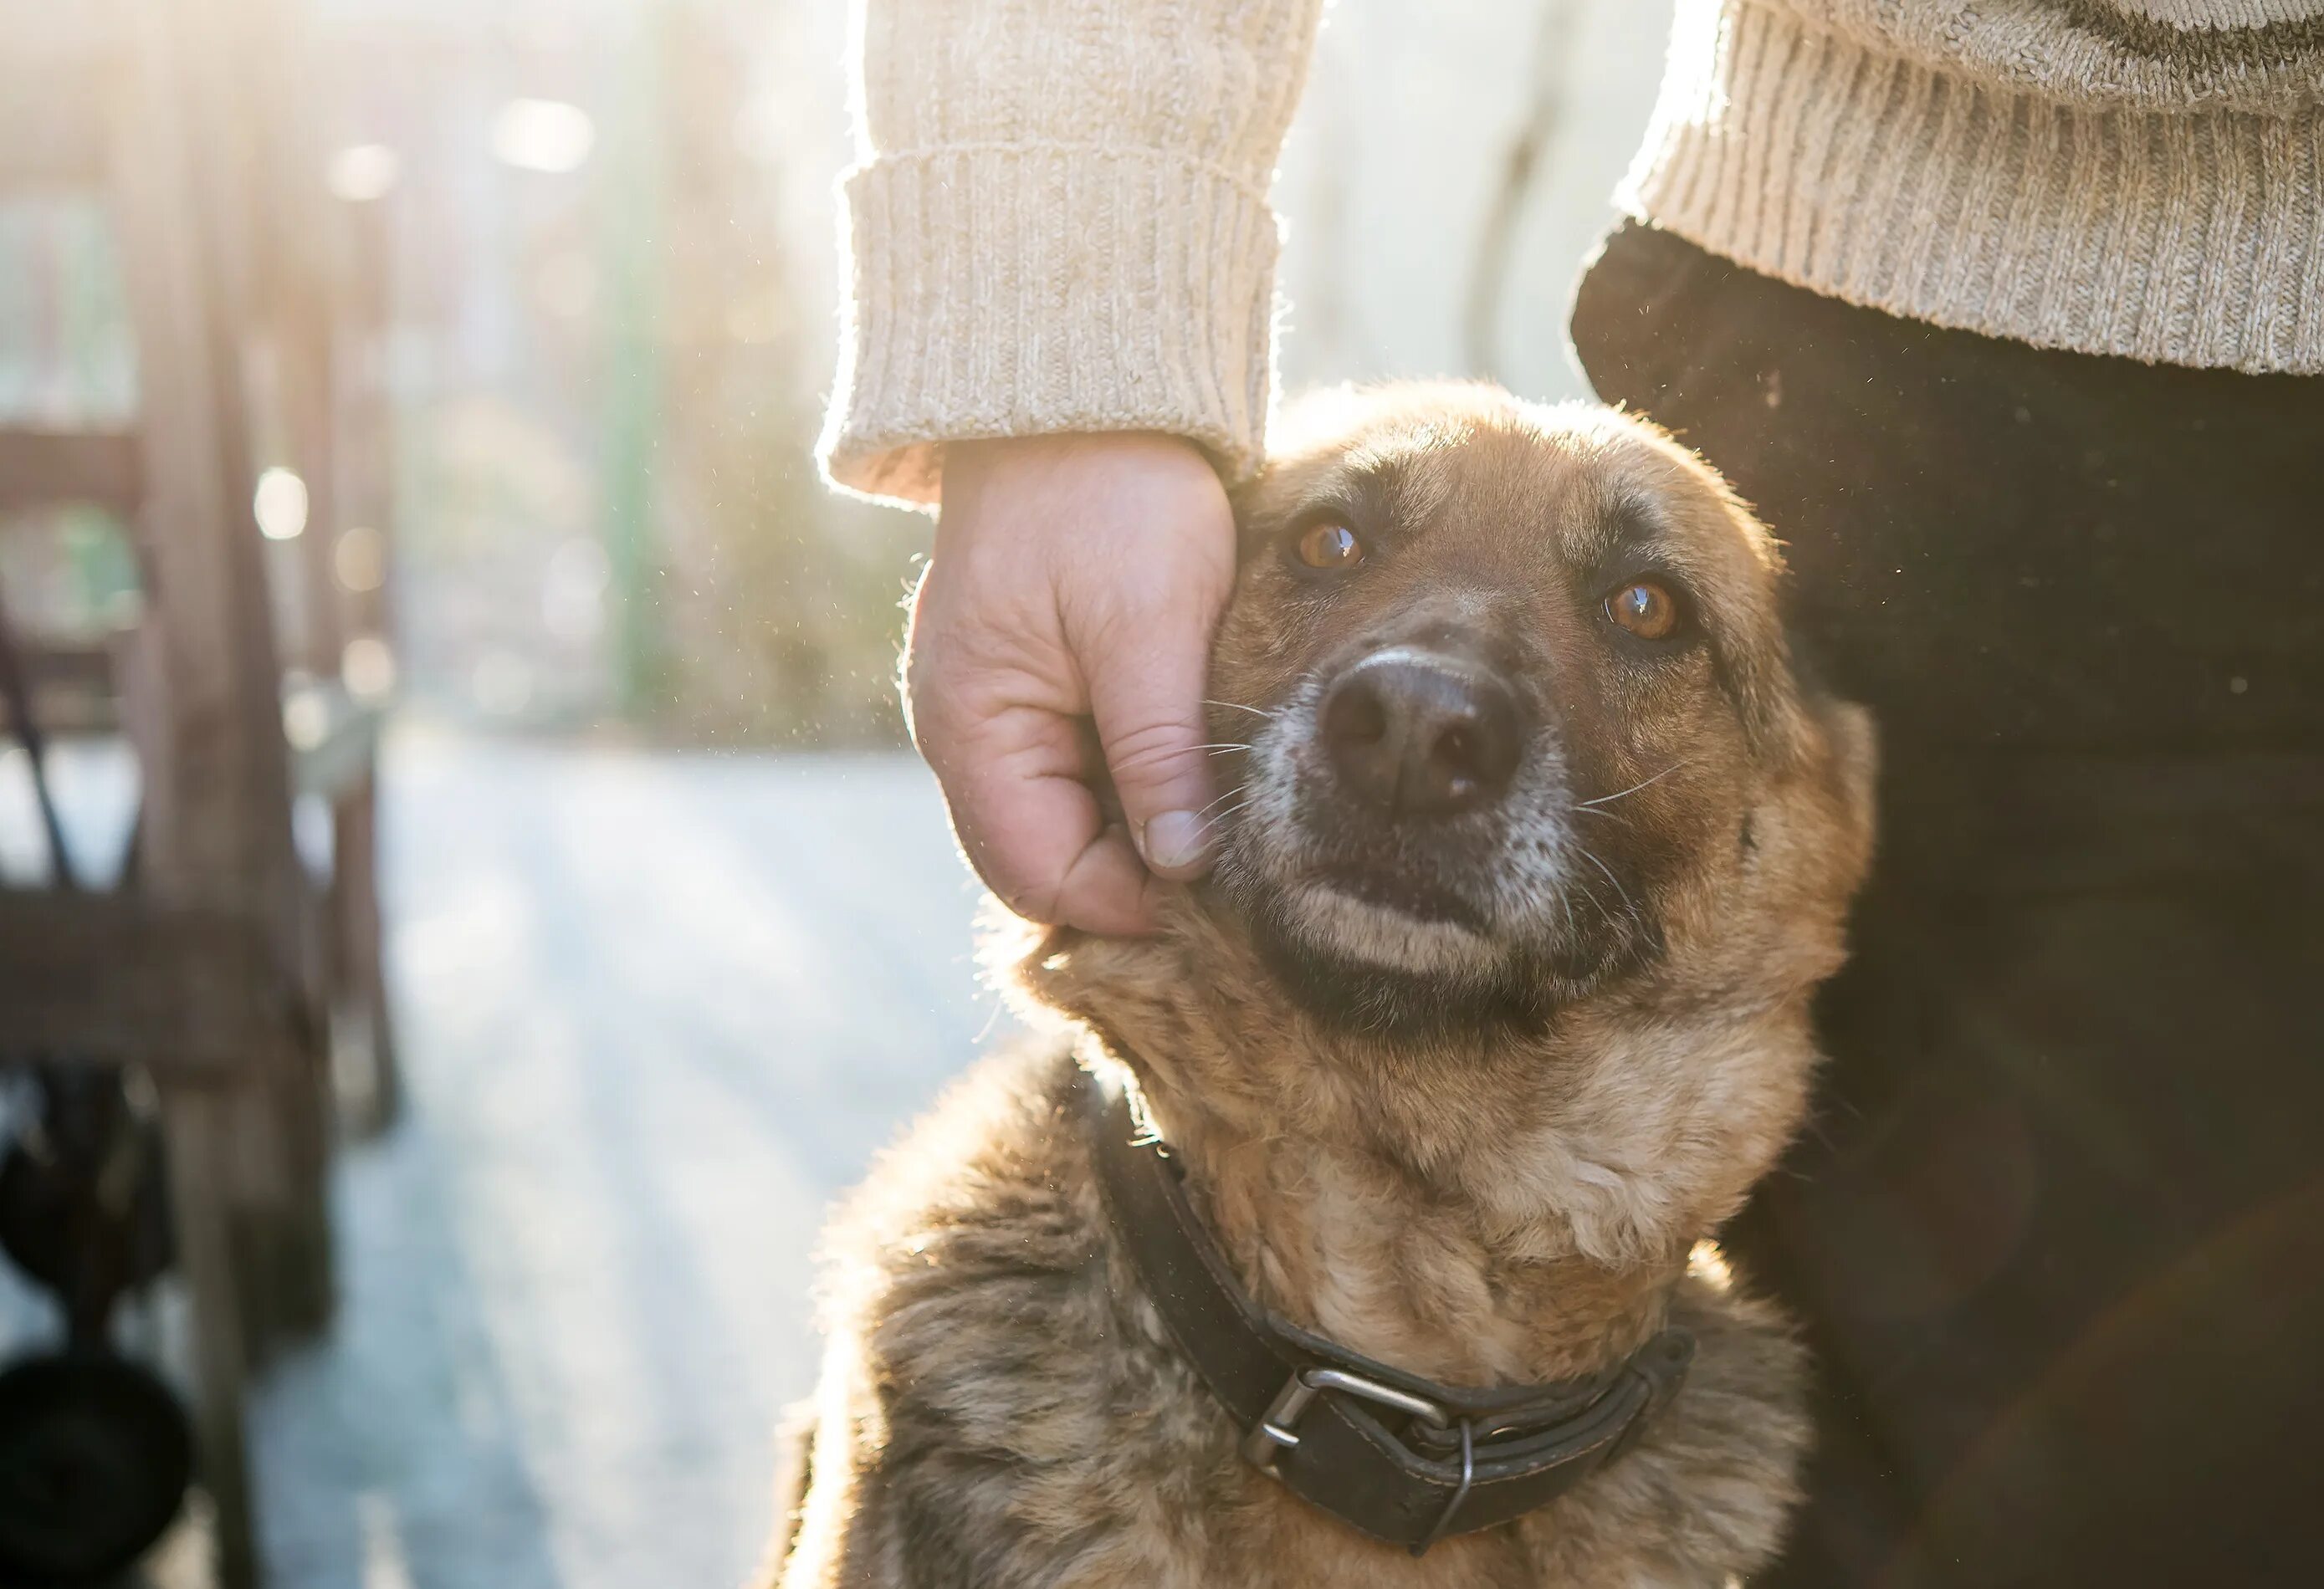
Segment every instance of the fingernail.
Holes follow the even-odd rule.
[[[1144,824],[1139,850],[1149,867],[1163,873],[1198,866],[1204,858],[1208,847],[1205,831],[1197,813],[1181,810],[1161,813]]]

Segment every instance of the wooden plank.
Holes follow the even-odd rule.
[[[370,781],[385,712],[380,705],[356,701],[342,684],[298,685],[284,695],[283,726],[290,758],[290,790],[297,794],[318,794],[335,803]],[[115,667],[109,647],[90,644],[45,647],[28,659],[38,719],[53,735],[120,732],[130,725],[117,694]]]
[[[272,992],[278,977],[264,932],[252,920],[209,909],[161,906],[131,895],[13,890],[0,893],[0,1060],[42,1053],[145,1066],[165,1081],[174,1077],[217,1080],[290,1062],[289,991]]]
[[[59,638],[18,633],[15,642],[28,678],[34,689],[44,687],[104,692],[112,690],[115,677],[114,647],[111,638]]]
[[[51,734],[58,736],[98,736],[120,733],[124,725],[118,701],[113,694],[69,686],[54,688],[36,687],[32,694],[38,719]]]
[[[88,503],[108,509],[125,521],[135,515],[143,495],[136,436],[126,430],[78,431],[0,426],[0,514],[67,504]]]
[[[17,638],[32,696],[35,719],[52,735],[99,733],[117,730],[119,725],[115,647],[112,638],[63,640],[19,635]]]

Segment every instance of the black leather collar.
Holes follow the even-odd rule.
[[[1695,1346],[1684,1330],[1665,1330],[1616,1367],[1588,1379],[1556,1385],[1473,1390],[1443,1386],[1362,1356],[1263,1310],[1242,1288],[1187,1200],[1178,1165],[1139,1125],[1120,1084],[1087,1076],[1083,1083],[1100,1183],[1112,1226],[1179,1350],[1241,1430],[1243,1456],[1303,1498],[1371,1538],[1422,1553],[1439,1538],[1496,1527],[1549,1502],[1622,1455],[1681,1386]]]

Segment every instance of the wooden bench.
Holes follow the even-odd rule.
[[[100,505],[131,528],[142,579],[139,617],[119,635],[44,644],[23,633],[42,718],[65,729],[118,731],[134,749],[141,786],[134,872],[120,889],[0,891],[0,1061],[66,1056],[143,1069],[162,1099],[180,1271],[190,1299],[202,1481],[212,1499],[219,1582],[234,1589],[259,1581],[242,1421],[245,1374],[275,1339],[324,1324],[331,1306],[329,1046],[334,1027],[361,1021],[383,1113],[395,1098],[379,932],[374,774],[379,700],[342,679],[342,657],[382,617],[375,593],[352,600],[331,574],[344,497],[370,491],[375,517],[382,474],[344,435],[345,382],[333,355],[346,306],[334,299],[321,157],[297,120],[296,12],[278,0],[131,0],[73,6],[0,0],[0,193],[68,189],[103,197],[122,264],[138,366],[134,421],[82,430],[22,422],[0,429],[0,516],[71,502]],[[309,522],[294,544],[290,600],[273,588],[252,508],[262,433],[307,483]],[[306,875],[292,840],[292,801],[319,797],[333,810],[332,866],[325,886]]]

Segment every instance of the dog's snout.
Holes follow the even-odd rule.
[[[1468,811],[1498,798],[1507,790],[1518,761],[1520,733],[1517,702],[1507,685],[1446,662],[1392,652],[1373,656],[1349,671],[1333,685],[1322,710],[1321,734],[1333,764],[1351,794],[1397,816],[1447,816]]]

